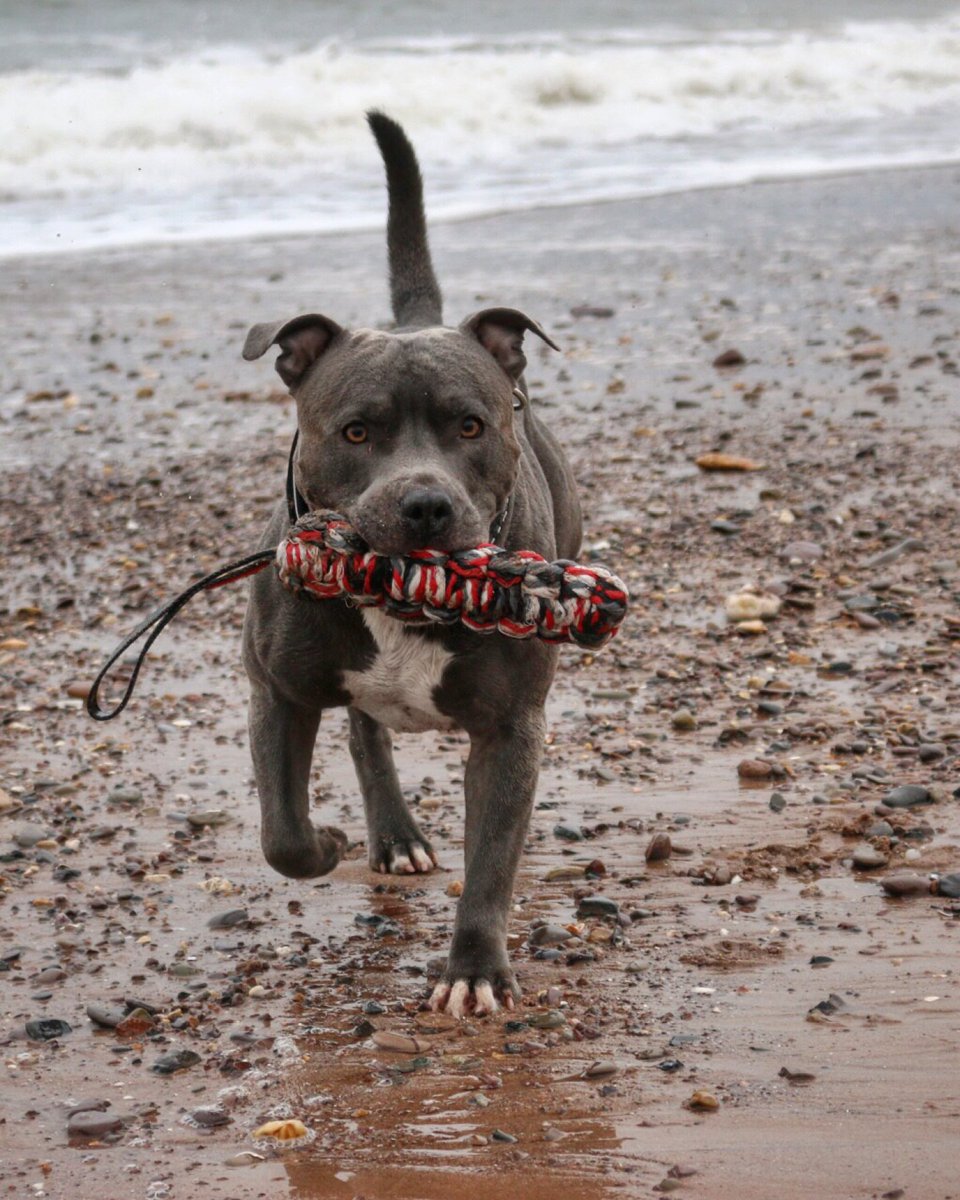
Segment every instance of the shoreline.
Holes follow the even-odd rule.
[[[527,206],[503,207],[445,215],[432,215],[428,209],[428,223],[431,229],[464,226],[511,218],[534,218],[568,210],[598,210],[619,206],[643,205],[676,198],[706,196],[716,193],[879,177],[947,172],[960,168],[960,153],[953,157],[930,162],[877,164],[809,170],[783,174],[760,174],[746,179],[670,187],[617,196],[537,202]],[[228,247],[233,245],[348,238],[375,235],[383,236],[386,220],[385,208],[382,217],[354,225],[324,228],[294,226],[275,233],[261,230],[218,236],[207,232],[168,238],[152,238],[130,241],[114,241],[77,248],[41,249],[24,252],[0,248],[0,263],[17,265],[42,260],[76,259],[94,257],[150,255],[167,250]]]

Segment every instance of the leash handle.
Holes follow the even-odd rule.
[[[108,721],[119,715],[127,705],[133,693],[145,658],[153,644],[172,619],[201,591],[212,590],[260,572],[275,558],[276,548],[260,551],[222,567],[199,580],[179,595],[150,614],[119,644],[105,662],[92,684],[86,700],[86,712],[96,721]],[[120,700],[111,710],[101,708],[99,701],[99,691],[105,679],[119,659],[146,633],[146,639],[134,664],[130,679]]]

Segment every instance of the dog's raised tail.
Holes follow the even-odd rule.
[[[389,204],[387,230],[387,241],[392,310],[398,325],[427,326],[442,322],[442,295],[433,269],[427,235],[423,196],[423,182],[415,152],[402,127],[382,112],[374,110],[367,113],[367,120],[381,153],[386,171]]]

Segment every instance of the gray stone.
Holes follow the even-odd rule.
[[[202,1106],[189,1113],[192,1123],[201,1127],[211,1129],[223,1126],[232,1122],[233,1118],[220,1106]]]
[[[870,870],[887,866],[888,858],[873,846],[868,844],[855,848],[852,856],[854,865],[859,869]]]
[[[154,1063],[151,1069],[154,1073],[165,1075],[171,1074],[192,1067],[201,1061],[199,1053],[189,1050],[179,1050],[164,1055]]]
[[[813,563],[823,556],[823,547],[817,543],[806,541],[795,541],[784,546],[780,552],[781,559],[788,561],[797,561],[803,563]]]
[[[124,1126],[121,1118],[103,1111],[91,1110],[83,1110],[72,1113],[68,1120],[67,1128],[69,1135],[92,1138],[99,1138],[106,1134],[120,1130]]]
[[[881,886],[888,895],[896,897],[905,897],[930,893],[930,882],[928,878],[912,872],[899,872],[881,880]]]
[[[595,917],[616,917],[619,912],[619,905],[614,901],[602,896],[597,895],[582,898],[579,902],[577,912],[578,918]]]
[[[121,785],[112,789],[107,795],[107,802],[113,804],[122,804],[133,805],[142,803],[143,799],[143,792],[138,788],[130,786]]]
[[[547,924],[540,926],[533,930],[529,936],[530,945],[541,946],[551,946],[560,945],[568,941],[574,936],[566,928],[554,925]]]
[[[72,1033],[72,1028],[66,1021],[53,1018],[41,1018],[27,1021],[25,1027],[27,1036],[33,1040],[53,1040]]]
[[[894,833],[894,828],[888,821],[880,819],[874,822],[864,831],[864,835],[868,838],[893,837]]]
[[[918,785],[902,785],[892,789],[884,799],[883,803],[889,807],[898,808],[907,808],[934,803],[934,797],[928,788]]]

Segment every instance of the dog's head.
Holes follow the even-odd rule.
[[[522,351],[523,334],[530,331],[557,348],[538,324],[516,309],[496,308],[476,313],[457,328],[436,327],[409,332],[348,331],[322,315],[308,314],[274,325],[256,325],[248,334],[243,352],[245,359],[259,358],[274,343],[282,349],[275,367],[297,402],[300,439],[295,471],[297,488],[313,509],[331,508],[347,517],[371,548],[382,554],[404,554],[426,547],[449,551],[477,545],[487,539],[514,486],[520,449],[514,427],[517,383],[527,363]]]

